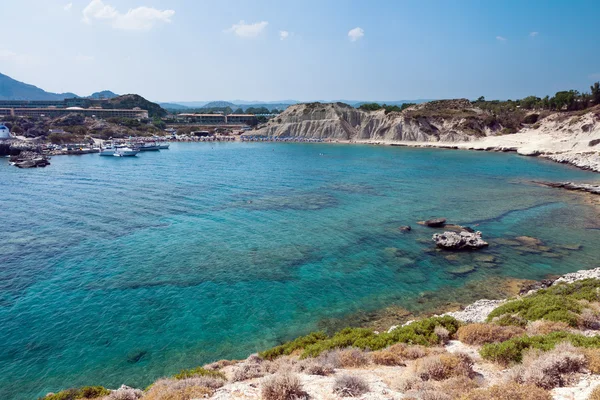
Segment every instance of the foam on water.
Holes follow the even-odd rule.
[[[0,399],[30,399],[52,391],[85,384],[146,386],[158,377],[221,358],[239,358],[299,335],[353,315],[395,305],[417,312],[429,306],[422,296],[423,292],[453,292],[480,280],[507,277],[538,279],[550,273],[562,273],[598,266],[599,223],[597,210],[584,203],[579,195],[529,184],[529,180],[563,180],[597,181],[596,175],[537,159],[501,154],[381,147],[307,144],[173,144],[168,151],[141,154],[136,158],[111,158],[94,155],[54,157],[50,168],[21,171],[0,160],[3,192],[0,198],[3,226],[0,262]],[[477,254],[494,255],[497,264],[480,264],[468,253],[450,261],[432,248],[432,229],[416,225],[415,221],[443,215],[454,223],[476,225],[488,239],[528,235],[538,237],[553,249],[554,255],[532,253],[516,247],[496,245]],[[582,244],[580,251],[557,250],[559,244]],[[413,231],[405,235],[397,229],[401,225],[413,225]]]

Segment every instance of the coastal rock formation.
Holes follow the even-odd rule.
[[[380,110],[371,112],[360,110],[343,103],[311,103],[294,105],[255,131],[250,131],[245,134],[275,137],[297,137],[313,139],[329,139],[347,141],[358,141],[379,140],[383,141],[444,142],[468,141],[493,133],[501,127],[492,124],[486,125],[487,113],[471,104],[467,99],[433,101],[413,106],[401,112],[387,112]]]
[[[342,103],[313,103],[293,105],[274,119],[245,134],[251,136],[288,137],[362,143],[491,151],[516,152],[523,155],[544,157],[560,163],[567,163],[581,168],[600,172],[600,105],[581,112],[554,112],[544,116],[537,115],[535,123],[522,123],[516,133],[508,133],[493,114],[474,105],[466,99],[433,101],[412,106],[400,112],[387,112],[382,109],[375,111],[363,111]]]
[[[584,184],[580,184],[569,182],[554,182],[538,181],[534,181],[534,183],[555,188],[560,188],[573,191],[581,191],[600,195],[600,185]]]
[[[481,238],[481,232],[477,232],[473,233],[465,231],[459,233],[450,231],[439,234],[434,234],[432,238],[438,247],[449,250],[468,250],[477,249],[488,246],[488,243]]]
[[[10,157],[10,162],[15,166],[19,168],[28,168],[45,167],[50,164],[47,157],[35,152],[23,151],[18,155]]]

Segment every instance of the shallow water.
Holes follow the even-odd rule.
[[[600,229],[597,210],[586,204],[581,195],[530,184],[529,180],[570,180],[598,182],[598,175],[541,160],[504,154],[428,149],[315,144],[184,143],[172,145],[169,151],[141,154],[136,158],[112,158],[95,155],[54,157],[47,169],[19,170],[0,159],[3,234],[0,249],[0,399],[30,399],[48,392],[85,384],[145,386],[159,377],[221,358],[240,358],[361,311],[371,311],[395,304],[415,312],[428,306],[421,298],[423,292],[450,292],[470,282],[498,277],[536,278],[598,266]],[[495,255],[496,264],[477,263],[469,253],[452,262],[434,250],[430,238],[435,230],[416,225],[416,221],[441,216],[456,224],[475,225],[493,245],[477,254]],[[494,244],[495,239],[524,235],[540,238],[551,250],[535,254],[526,248]],[[560,244],[581,244],[581,250],[559,249]],[[459,274],[455,269],[473,264],[473,272]],[[397,229],[401,225],[412,225],[413,231],[404,235]]]

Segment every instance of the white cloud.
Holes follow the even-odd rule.
[[[65,5],[64,8],[65,11],[70,11],[72,9],[72,5],[74,4],[71,3],[69,3]]]
[[[498,41],[505,42],[507,39],[504,37],[500,36],[496,36],[496,38]]]
[[[74,59],[76,62],[83,63],[91,62],[95,60],[95,58],[94,56],[84,55],[78,55],[74,57]]]
[[[150,7],[142,6],[128,10],[125,14],[118,12],[113,6],[106,4],[101,0],[92,0],[83,11],[83,21],[89,24],[94,20],[104,20],[111,21],[113,28],[124,30],[149,30],[157,23],[170,23],[175,11],[173,10],[160,10]]]
[[[530,32],[529,36],[531,37],[535,37],[539,35],[539,32],[535,31],[531,32]]]
[[[234,32],[237,36],[249,38],[256,37],[267,27],[268,23],[267,21],[258,22],[251,24],[247,24],[242,20],[237,24],[233,24],[231,28],[224,31],[227,33]]]
[[[288,38],[290,34],[288,31],[282,31],[284,30],[280,31],[279,30],[279,34],[280,40],[284,40]]]
[[[352,29],[348,32],[348,36],[350,39],[350,41],[354,42],[358,40],[364,36],[364,31],[362,28],[358,27]]]
[[[36,61],[35,57],[27,54],[17,53],[13,51],[5,49],[0,49],[0,61],[4,62],[17,64],[21,65],[26,64],[30,64]]]

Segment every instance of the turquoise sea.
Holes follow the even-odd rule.
[[[538,159],[508,154],[350,145],[241,143],[174,143],[168,151],[141,154],[136,158],[114,158],[95,155],[54,157],[47,169],[19,170],[0,159],[0,211],[2,226],[0,249],[0,399],[33,399],[50,391],[89,384],[144,387],[157,378],[221,358],[240,358],[310,331],[353,322],[353,318],[394,304],[415,312],[428,308],[426,293],[453,293],[470,284],[474,287],[496,277],[536,278],[600,266],[600,225],[598,209],[587,204],[583,195],[534,185],[531,180],[599,182],[599,175]],[[475,226],[493,245],[477,254],[495,255],[497,264],[475,264],[471,254],[464,254],[452,262],[435,249],[430,239],[435,230],[417,225],[415,221],[442,216],[454,223]],[[550,248],[537,254],[498,244],[494,240],[522,235],[538,237]],[[477,267],[470,273],[451,273],[466,264]],[[400,225],[412,225],[413,231],[405,234],[397,230]],[[559,245],[581,245],[581,250],[566,250]]]

